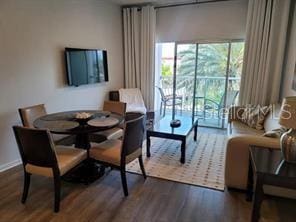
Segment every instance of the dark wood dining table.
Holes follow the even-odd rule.
[[[85,161],[75,169],[67,175],[65,177],[66,180],[73,182],[77,182],[90,183],[101,177],[104,172],[104,167],[99,167],[89,156],[89,150],[91,147],[90,135],[94,133],[102,131],[113,128],[121,124],[124,119],[124,117],[117,114],[106,111],[90,110],[76,110],[74,111],[70,111],[54,113],[45,115],[38,118],[34,121],[33,125],[37,128],[47,129],[54,134],[75,135],[75,147],[78,148],[87,150],[87,160]],[[78,113],[87,113],[91,115],[88,119],[80,119],[76,118]]]

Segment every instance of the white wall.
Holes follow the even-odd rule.
[[[109,90],[123,87],[123,55],[121,10],[119,6],[113,4],[109,1],[91,0],[0,0],[0,7],[0,133],[0,169],[19,158],[16,144],[12,131],[12,125],[21,123],[17,112],[18,108],[41,103],[45,103],[48,112],[52,112],[76,109],[96,109],[101,105]],[[66,76],[63,51],[65,47],[97,48],[106,49],[108,53],[109,83],[106,83],[77,87],[66,87]]]
[[[234,39],[240,39],[245,37],[246,20],[247,14],[248,0],[234,0],[234,1],[210,3],[167,8],[157,9],[157,41],[160,42],[188,41],[201,40],[211,40]]]

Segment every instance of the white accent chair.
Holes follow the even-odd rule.
[[[133,88],[125,89],[121,88],[120,90],[119,88],[119,101],[127,104],[126,108],[126,112],[136,112],[144,114],[146,114],[147,110],[142,96],[141,91],[137,88]]]
[[[126,89],[120,89],[117,91],[110,91],[109,94],[109,99],[112,101],[118,101],[126,103],[126,115],[129,115],[129,113],[140,113],[145,114],[146,124],[146,125],[149,129],[153,124],[154,120],[154,112],[152,111],[147,111],[140,89],[136,88],[130,88]]]

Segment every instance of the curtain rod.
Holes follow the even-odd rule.
[[[209,1],[205,1],[199,2],[199,1],[184,3],[180,3],[165,5],[155,6],[155,9],[167,8],[174,7],[184,6],[191,5],[196,5],[200,4],[213,3],[219,2],[234,1],[232,0],[207,0]]]
[[[155,6],[154,8],[157,9],[167,8],[174,7],[185,6],[190,5],[194,5],[210,3],[223,2],[232,1],[236,1],[234,0],[211,0],[203,1],[201,2],[197,0],[197,1],[192,2],[182,3],[171,4]],[[129,8],[138,7],[138,10],[141,10],[141,7],[148,6],[146,5],[151,5],[151,2],[150,4],[146,3],[147,4],[143,3],[143,4],[132,5],[128,5],[122,6],[123,10],[125,8]]]

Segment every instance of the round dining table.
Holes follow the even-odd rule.
[[[87,150],[87,160],[82,163],[79,167],[68,175],[66,175],[67,180],[73,182],[79,182],[88,183],[92,182],[102,176],[104,172],[104,168],[103,166],[99,172],[98,168],[99,168],[89,156],[89,150],[91,147],[90,140],[89,138],[91,134],[101,131],[107,130],[115,127],[122,123],[124,119],[124,117],[120,115],[106,111],[90,110],[78,110],[74,111],[70,111],[54,113],[45,115],[38,118],[33,122],[34,128],[44,129],[48,129],[51,133],[56,134],[75,135],[75,147],[78,148]],[[87,118],[76,118],[80,115],[84,115],[87,114]]]

